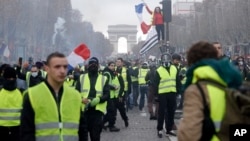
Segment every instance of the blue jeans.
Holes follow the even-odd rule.
[[[145,94],[147,97],[148,87],[147,85],[140,85],[140,99],[139,106],[139,110],[142,110],[144,108],[145,100]]]
[[[132,84],[133,90],[132,88],[133,96],[133,104],[134,106],[138,106],[137,100],[138,100],[139,91],[139,87],[138,83],[136,84]]]

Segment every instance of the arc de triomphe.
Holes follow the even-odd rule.
[[[122,24],[118,25],[109,25],[108,28],[108,34],[110,42],[113,45],[114,49],[114,53],[118,53],[118,42],[119,38],[123,37],[127,39],[127,51],[130,52],[132,47],[137,44],[137,26],[135,25],[127,25]]]

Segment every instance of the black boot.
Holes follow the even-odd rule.
[[[107,130],[107,126],[104,125],[102,129],[106,131]]]
[[[119,132],[120,130],[120,129],[114,126],[110,127],[109,126],[109,131],[112,132]]]
[[[128,120],[124,120],[125,126],[126,127],[130,126],[129,125],[129,124]]]

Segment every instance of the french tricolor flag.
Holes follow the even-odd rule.
[[[84,44],[81,44],[77,46],[70,54],[67,58],[69,65],[69,69],[72,69],[78,65],[78,64],[82,63],[90,57],[90,51],[88,47]]]
[[[135,5],[135,11],[139,20],[142,32],[144,33],[142,34],[147,34],[147,33],[149,30],[151,26],[146,24],[143,20],[143,16],[142,15],[144,3],[140,3],[142,4]]]

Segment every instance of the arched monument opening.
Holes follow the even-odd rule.
[[[108,34],[110,43],[113,45],[114,49],[113,55],[114,54],[118,54],[120,50],[120,47],[122,47],[121,45],[119,48],[118,44],[120,40],[123,43],[125,37],[126,41],[127,42],[123,44],[125,44],[127,43],[127,51],[123,53],[126,53],[131,52],[133,45],[134,47],[137,43],[137,26],[135,25],[127,25],[121,24],[119,25],[109,25],[108,28]]]
[[[120,37],[118,40],[118,51],[117,49],[118,53],[128,53],[127,39],[124,37]]]

